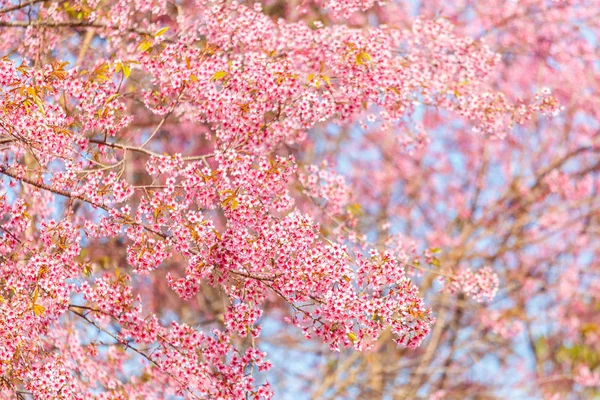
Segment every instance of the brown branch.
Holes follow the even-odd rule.
[[[51,187],[50,185],[25,177],[20,177],[15,173],[6,169],[5,167],[0,165],[0,173],[43,190],[45,190],[68,198],[80,200],[93,206],[104,210],[112,214],[116,211],[102,204],[99,204],[92,201],[81,195],[75,195],[70,192],[56,188]],[[166,234],[156,231],[147,225],[135,222],[128,216],[117,212],[117,216],[125,221],[127,224],[139,226],[152,233],[165,239],[169,237]]]
[[[195,398],[200,399],[191,389],[171,373],[163,369],[157,361],[137,348],[132,346],[129,342],[119,338],[114,334],[103,328],[83,314],[73,309],[75,307],[81,308],[82,307],[69,305],[69,311],[81,318],[102,332],[108,335],[119,343],[135,352],[146,359],[154,365],[161,371],[166,374],[177,382],[183,388]]]
[[[437,386],[438,389],[444,388],[447,379],[449,374],[449,369],[451,365],[455,355],[455,347],[456,347],[459,334],[458,331],[461,326],[461,321],[464,313],[464,309],[457,307],[452,323],[454,329],[452,331],[453,333],[451,338],[449,341],[448,348],[450,349],[449,353],[444,362],[442,368],[441,366],[442,375]],[[464,297],[461,293],[458,297],[459,301],[464,299]]]
[[[420,361],[410,380],[406,394],[407,398],[412,398],[421,386],[426,378],[426,372],[434,358],[436,352],[441,341],[443,332],[447,327],[445,324],[446,316],[448,309],[444,306],[436,318],[436,321],[433,330],[426,348],[424,354],[420,357]],[[446,293],[442,296],[447,300],[449,296]]]
[[[100,23],[85,21],[49,21],[39,20],[37,21],[0,21],[0,27],[17,28],[26,28],[31,26],[35,27],[58,28],[95,28],[120,31],[124,30],[127,32],[145,36],[153,36],[152,33],[134,28],[124,28],[120,26],[112,25],[108,25]]]
[[[111,143],[96,139],[89,139],[89,142],[109,147],[114,148],[120,149],[126,151],[131,151],[140,153],[148,155],[153,157],[160,158],[165,156],[150,150],[145,149],[141,147],[127,145],[119,143]],[[182,157],[183,161],[205,160],[214,156],[211,152],[210,154],[195,156]]]
[[[30,0],[30,1],[23,3],[18,4],[4,8],[5,9],[0,9],[0,14],[4,14],[9,12],[18,10],[38,3],[48,1],[46,0]]]
[[[88,28],[82,41],[78,55],[75,63],[75,67],[79,66],[82,62],[85,56],[85,55],[90,47],[93,39],[95,35],[95,29],[93,28]]]

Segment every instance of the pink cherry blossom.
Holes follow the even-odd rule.
[[[267,399],[286,395],[299,381],[281,379],[293,351],[314,356],[310,365],[298,355],[307,396],[330,397],[470,398],[480,394],[500,397],[503,384],[533,397],[593,395],[598,383],[599,224],[598,209],[598,81],[598,2],[568,1],[470,2],[344,0],[254,1],[207,0],[0,1],[0,245],[0,397],[76,399],[180,398]],[[472,375],[486,356],[496,357],[501,372],[481,379]],[[522,347],[529,349],[527,362],[518,361]]]

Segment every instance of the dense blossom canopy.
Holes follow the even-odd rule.
[[[269,357],[312,344],[317,358],[297,360],[305,369],[317,359],[320,379],[300,378],[315,398],[377,398],[392,393],[403,398],[491,398],[510,384],[496,376],[472,380],[469,373],[477,366],[520,372],[509,382],[518,393],[555,399],[598,394],[600,355],[599,299],[600,213],[596,194],[600,171],[598,18],[600,3],[593,1],[387,1],[362,0],[240,1],[218,0],[0,0],[0,246],[0,397],[76,399],[192,398],[228,399],[269,398],[295,390],[277,371],[287,368]],[[512,358],[525,358],[535,366],[527,370]]]

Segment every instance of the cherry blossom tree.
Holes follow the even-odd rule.
[[[599,273],[598,154],[598,3],[587,1],[454,2],[296,1],[0,0],[0,173],[4,179],[0,202],[0,395],[7,398],[112,399],[147,398],[242,399],[308,395],[318,398],[470,398],[489,398],[512,392],[555,399],[598,394],[600,384]],[[305,376],[286,378],[281,374],[294,365]],[[495,374],[473,378],[476,368],[493,368]],[[300,349],[305,356],[290,364],[290,352]]]

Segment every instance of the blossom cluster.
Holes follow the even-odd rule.
[[[418,18],[407,28],[318,24],[271,18],[261,5],[221,0],[202,0],[172,4],[162,0],[77,1],[1,3],[0,25],[22,30],[20,34],[0,32],[0,49],[12,55],[0,58],[0,171],[5,183],[0,203],[0,393],[38,398],[127,398],[130,392],[140,397],[241,398],[272,398],[271,384],[255,378],[272,366],[259,344],[264,320],[275,306],[291,326],[337,351],[347,347],[369,350],[388,328],[399,347],[419,347],[435,320],[407,269],[416,266],[405,251],[378,242],[365,246],[367,233],[356,229],[361,209],[352,193],[356,188],[328,163],[304,162],[304,157],[314,145],[311,134],[330,123],[349,128],[376,125],[383,131],[405,125],[405,117],[423,106],[451,114],[475,131],[502,138],[513,125],[524,124],[536,115],[554,115],[561,107],[548,90],[517,100],[489,83],[502,60],[484,41],[461,35],[447,20]],[[490,267],[475,272],[463,268],[448,286],[482,302],[494,298],[500,279]],[[314,1],[338,17],[374,7],[375,1]],[[410,172],[428,144],[427,130],[420,125],[415,140],[399,139],[395,144],[416,149],[413,159],[401,165]],[[196,311],[207,320],[194,319]]]
[[[475,274],[471,269],[461,269],[456,276],[452,277],[447,288],[451,292],[455,292],[459,291],[479,302],[488,302],[494,299],[499,287],[499,278],[492,268],[488,266],[476,270]]]

